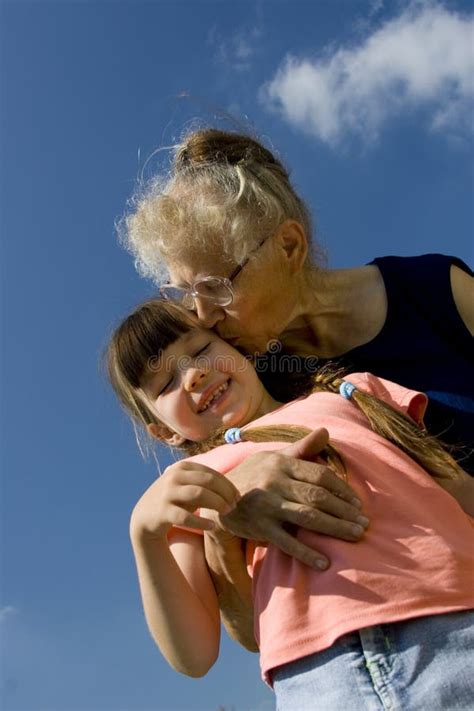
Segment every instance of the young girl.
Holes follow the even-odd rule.
[[[142,305],[121,324],[112,338],[107,358],[112,385],[127,411],[156,438],[195,454],[191,470],[169,468],[143,495],[132,512],[130,528],[146,618],[153,637],[169,663],[179,671],[196,677],[206,673],[218,656],[220,624],[218,603],[205,558],[202,537],[195,534],[215,525],[196,509],[218,511],[221,523],[239,495],[223,474],[258,450],[279,449],[322,424],[329,430],[331,441],[325,452],[329,464],[347,478],[371,517],[371,526],[363,540],[355,545],[302,530],[297,534],[308,545],[325,549],[333,565],[319,574],[273,547],[247,542],[246,558],[255,608],[255,635],[260,648],[263,678],[275,688],[279,709],[339,709],[348,703],[352,708],[429,709],[470,708],[474,686],[466,665],[468,651],[473,649],[472,534],[472,512],[472,482],[440,444],[425,433],[421,424],[427,397],[369,374],[351,374],[347,380],[321,372],[316,375],[313,394],[282,406],[263,387],[248,360],[213,333],[197,326],[191,315],[178,306],[157,300]],[[210,450],[222,439],[224,429],[226,444]]]

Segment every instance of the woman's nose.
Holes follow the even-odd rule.
[[[194,367],[190,367],[186,372],[184,378],[184,387],[186,391],[190,392],[194,391],[196,387],[198,387],[206,376],[206,372],[200,369]]]
[[[222,307],[209,300],[198,297],[194,297],[195,310],[200,323],[203,327],[211,329],[220,321],[225,318],[225,312]]]

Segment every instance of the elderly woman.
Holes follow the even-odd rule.
[[[333,359],[353,370],[368,371],[429,394],[430,400],[426,421],[431,431],[453,444],[467,447],[463,468],[473,471],[474,395],[472,335],[474,331],[474,282],[470,269],[459,259],[434,254],[410,258],[384,257],[355,269],[329,270],[321,266],[308,210],[291,185],[287,171],[272,153],[251,137],[209,129],[191,133],[176,150],[170,176],[154,178],[134,200],[121,225],[122,239],[134,257],[139,271],[159,283],[163,295],[195,311],[201,323],[249,354],[261,354],[278,341],[287,353],[304,358]],[[221,597],[221,605],[229,631],[250,649],[255,647],[250,623],[251,599],[238,537],[267,541],[307,563],[323,567],[329,563],[320,552],[307,550],[288,530],[288,523],[355,542],[364,532],[355,522],[361,513],[356,502],[345,501],[333,493],[333,473],[315,461],[325,435],[318,432],[282,453],[258,453],[228,474],[243,497],[233,512],[219,519],[221,532],[206,533],[206,555]],[[288,400],[293,396],[290,375],[281,372],[279,379],[289,381]]]

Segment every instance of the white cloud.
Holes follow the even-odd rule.
[[[9,617],[19,614],[19,610],[16,608],[12,606],[5,606],[1,608],[0,609],[0,623],[2,623]]]
[[[452,132],[472,130],[474,99],[474,18],[450,11],[436,2],[412,2],[404,11],[375,30],[356,47],[332,49],[316,60],[288,55],[271,81],[262,87],[260,98],[281,113],[288,122],[332,146],[336,146],[349,136],[359,136],[366,142],[376,139],[385,123],[395,116],[424,106],[430,113],[430,129]]]

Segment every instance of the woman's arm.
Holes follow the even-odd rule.
[[[207,565],[213,581],[216,592],[221,613],[221,619],[230,637],[240,644],[249,651],[258,653],[259,649],[255,640],[254,629],[252,587],[252,582],[247,570],[244,549],[245,541],[222,530],[204,531],[204,548]]]
[[[353,529],[354,523],[362,513],[358,505],[346,503],[354,500],[355,496],[351,489],[326,467],[309,461],[302,461],[296,457],[314,459],[327,442],[327,431],[319,430],[277,453],[263,452],[250,458],[227,475],[241,493],[241,498],[229,514],[211,517],[216,521],[215,529],[204,534],[206,559],[217,593],[222,620],[230,636],[251,652],[258,650],[253,631],[253,603],[251,591],[251,580],[247,573],[246,562],[239,536],[272,543],[304,563],[321,571],[327,560],[315,550],[303,544],[286,530],[285,523],[291,523],[348,540],[357,540],[362,535],[364,528]]]
[[[456,499],[463,510],[472,517],[474,517],[474,479],[466,473],[464,471],[457,479],[445,479],[437,478],[436,482]]]
[[[452,293],[459,314],[469,332],[474,336],[474,278],[457,266],[452,265],[450,273]]]

